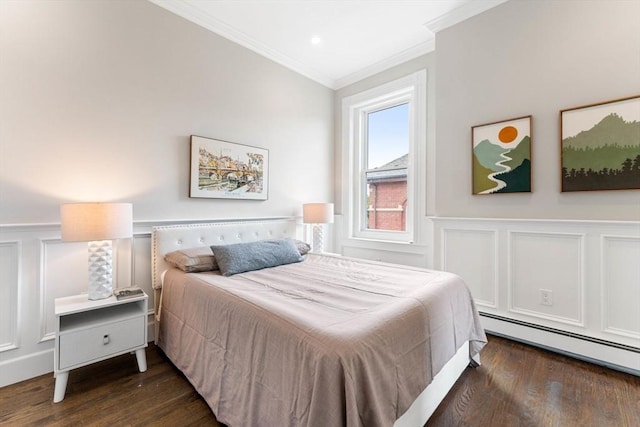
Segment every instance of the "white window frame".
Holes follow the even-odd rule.
[[[344,98],[342,104],[343,177],[348,181],[343,190],[343,205],[349,238],[405,243],[415,242],[416,219],[419,207],[418,186],[415,178],[425,175],[416,171],[416,165],[425,163],[416,161],[426,151],[426,127],[427,117],[426,110],[427,100],[426,87],[427,83],[426,70],[421,70],[410,75],[355,95]],[[366,229],[366,186],[364,173],[366,165],[367,114],[404,103],[409,103],[409,152],[408,161],[406,231],[399,231]]]

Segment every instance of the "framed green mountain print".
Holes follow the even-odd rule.
[[[561,126],[561,171],[563,192],[580,191],[634,189],[640,189],[640,95],[617,100],[562,110],[560,114]]]
[[[483,194],[531,192],[531,115],[517,118],[475,126],[472,127],[472,195]]]

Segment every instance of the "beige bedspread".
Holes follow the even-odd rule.
[[[340,426],[391,426],[405,411],[460,346],[469,339],[472,356],[487,342],[470,294],[462,279],[452,274],[341,257],[308,254],[304,262],[225,277],[215,273],[186,274],[172,268],[164,278],[159,343],[166,354],[187,377],[209,404],[219,421],[233,427]]]

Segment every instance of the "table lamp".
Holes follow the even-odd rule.
[[[308,203],[303,205],[303,222],[309,224],[313,224],[313,230],[312,251],[321,253],[324,251],[323,244],[323,224],[334,222],[334,207],[333,203]]]
[[[115,239],[132,237],[132,205],[128,203],[73,203],[61,205],[62,240],[70,242],[83,241],[88,241],[88,299],[97,300],[110,297],[113,291],[112,256],[112,240]]]

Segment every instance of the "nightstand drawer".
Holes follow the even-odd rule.
[[[145,316],[139,316],[134,318],[102,325],[87,329],[61,334],[59,338],[59,370],[64,370],[79,364],[84,364],[138,346],[144,345]]]

